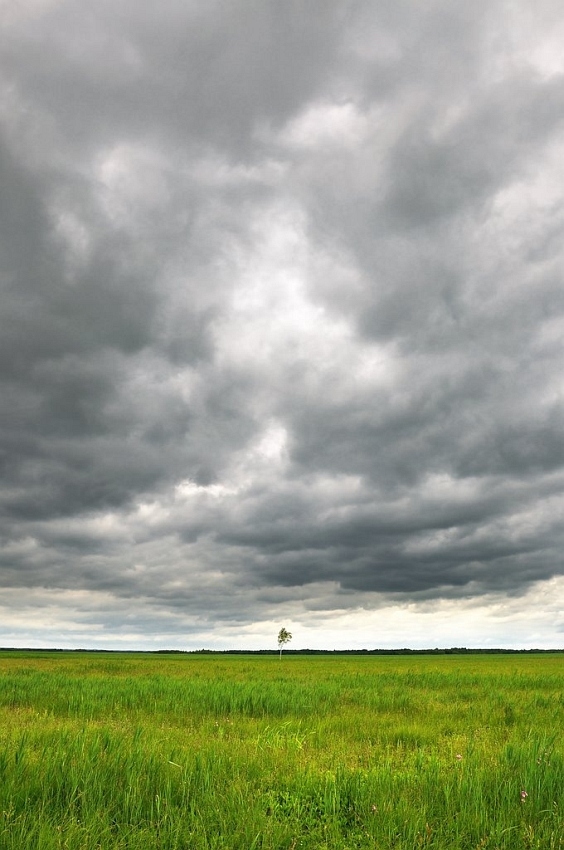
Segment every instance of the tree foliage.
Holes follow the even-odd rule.
[[[280,657],[281,659],[282,651],[283,647],[292,639],[292,634],[283,627],[279,631],[277,640],[280,653]]]

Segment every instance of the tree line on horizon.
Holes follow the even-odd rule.
[[[506,654],[547,654],[564,653],[564,648],[541,649],[537,648],[524,649],[502,648],[482,648],[452,647],[450,648],[426,648],[422,649],[402,648],[383,649],[379,648],[369,649],[284,649],[285,655],[419,655]],[[108,653],[131,654],[181,654],[188,655],[192,654],[239,655],[279,655],[279,649],[227,649],[223,650],[202,648],[195,650],[169,649],[149,650],[133,650],[98,648],[82,648],[70,649],[66,648],[0,647],[0,652],[56,653]]]

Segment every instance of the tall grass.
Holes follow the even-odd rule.
[[[564,659],[558,656],[336,657],[189,656],[34,654],[0,654],[0,850],[152,848],[296,850],[300,848],[451,848],[460,850],[564,847],[564,752],[561,738],[564,702]]]

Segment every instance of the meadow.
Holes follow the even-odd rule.
[[[489,850],[564,847],[564,655],[333,656],[253,655],[46,653],[0,652],[0,850],[203,850],[394,849]]]

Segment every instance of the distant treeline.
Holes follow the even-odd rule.
[[[474,654],[513,654],[564,653],[564,648],[541,649],[480,648],[453,647],[449,648],[438,648],[416,649],[407,648],[387,649],[361,649],[339,650],[309,649],[284,649],[284,655],[394,655],[451,655]],[[0,647],[0,652],[12,652],[53,653],[108,653],[131,654],[172,654],[191,655],[195,654],[226,655],[278,655],[280,651],[273,649],[247,650],[243,649],[221,650],[203,649],[195,650],[184,650],[172,649],[150,650],[75,649],[18,647]]]
[[[284,655],[429,655],[472,654],[520,654],[543,653],[564,653],[564,649],[527,649],[481,648],[451,647],[453,648],[438,648],[416,649],[407,648],[387,649],[361,649],[339,650],[307,649],[284,649]],[[201,649],[199,650],[189,651],[185,654],[233,654],[278,655],[278,651],[270,649],[258,650],[217,650]],[[171,652],[185,652],[181,650],[172,650]],[[156,652],[170,652],[166,650],[159,650]]]

